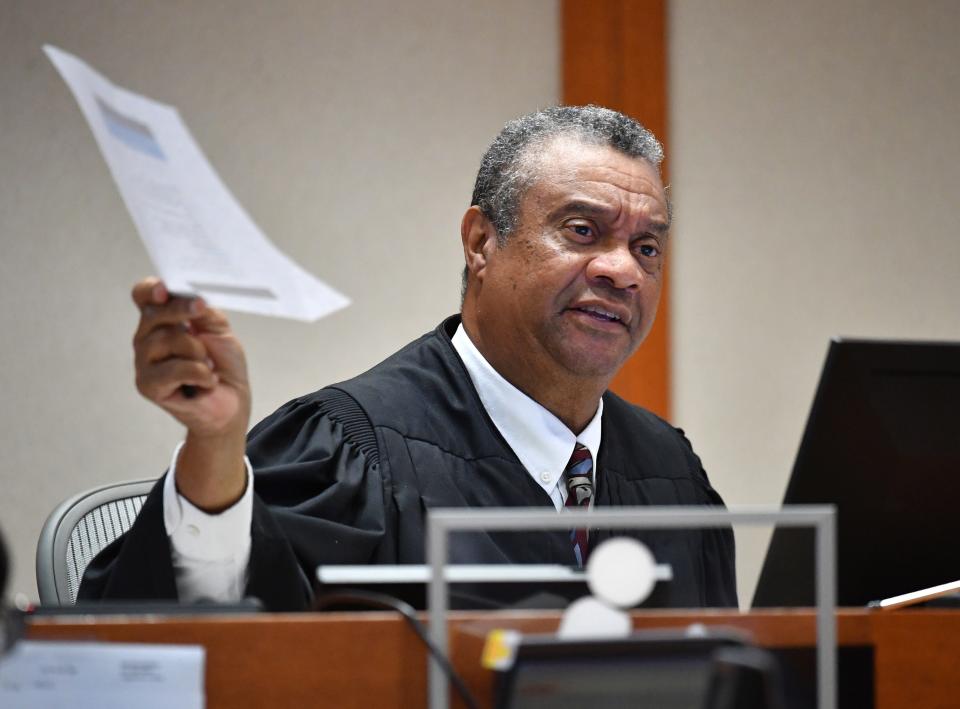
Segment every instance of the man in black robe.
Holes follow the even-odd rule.
[[[132,292],[142,318],[134,341],[138,390],[185,425],[187,434],[168,472],[151,492],[133,528],[90,564],[80,591],[80,598],[163,598],[231,600],[254,594],[275,611],[309,607],[313,572],[319,563],[423,563],[426,509],[441,507],[563,507],[575,498],[587,505],[723,505],[683,434],[662,420],[606,391],[610,380],[651,330],[659,297],[671,214],[659,172],[662,150],[651,133],[624,115],[597,107],[547,109],[508,123],[485,154],[461,229],[465,261],[463,310],[363,375],[293,400],[246,434],[251,400],[242,349],[223,314],[199,300],[171,296],[156,278],[139,282]],[[679,607],[736,605],[733,540],[729,529],[660,532],[624,532],[647,542],[658,561],[672,565],[674,578],[655,592],[654,603]],[[449,561],[461,563],[577,563],[611,532],[593,530],[583,539],[561,532],[454,535]],[[586,484],[577,494],[566,461],[585,459]]]

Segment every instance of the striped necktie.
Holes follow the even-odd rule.
[[[564,472],[564,477],[568,492],[565,507],[570,508],[587,508],[594,494],[593,477],[593,464],[590,451],[578,441]],[[578,566],[583,568],[588,552],[588,532],[586,528],[571,530],[571,539]]]

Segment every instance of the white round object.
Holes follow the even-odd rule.
[[[656,581],[655,575],[656,565],[655,559],[647,547],[637,540],[626,537],[615,537],[604,542],[591,551],[587,566],[587,579],[590,590],[598,598],[614,606],[628,608],[638,605],[650,595]]]
[[[612,607],[591,596],[586,596],[573,602],[564,612],[558,632],[559,638],[619,638],[629,636],[632,630],[632,623],[629,615],[620,609]]]

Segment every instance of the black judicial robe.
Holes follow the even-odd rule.
[[[247,452],[255,471],[251,553],[247,592],[273,611],[309,608],[315,568],[318,564],[423,563],[425,554],[425,510],[440,507],[554,507],[550,498],[526,471],[488,416],[450,339],[460,321],[456,315],[362,375],[289,402],[250,430]],[[604,394],[601,446],[597,463],[596,505],[722,505],[684,434],[653,414],[608,392]],[[162,478],[150,493],[133,527],[96,557],[86,571],[78,599],[175,599],[176,593],[169,544],[162,520]],[[733,535],[729,528],[651,532],[621,531],[645,541],[658,561],[673,565],[673,581],[658,584],[650,604],[680,607],[736,606]],[[450,536],[451,563],[575,563],[568,531],[550,532],[460,533]],[[597,529],[590,534],[592,548],[613,533]]]

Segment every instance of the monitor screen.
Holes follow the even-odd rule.
[[[567,640],[545,637],[526,637],[519,646],[513,666],[501,680],[496,707],[500,709],[563,709],[589,707],[593,709],[619,709],[623,707],[656,707],[660,709],[701,709],[711,687],[714,653],[721,648],[741,646],[742,639],[724,634],[701,637],[684,637],[681,632],[649,631],[621,639]]]
[[[960,547],[955,543],[956,519],[960,502],[960,343],[836,340],[831,343],[783,504],[832,504],[837,505],[837,541],[838,605],[861,606],[871,601],[960,579]],[[754,597],[754,606],[809,606],[814,604],[813,530],[775,529]]]

